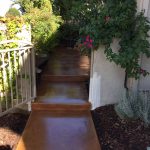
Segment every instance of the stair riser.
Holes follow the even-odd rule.
[[[42,78],[43,81],[56,82],[81,82],[88,81],[89,80],[89,76],[57,76],[43,75]]]
[[[67,104],[69,105],[59,104],[44,104],[34,103],[32,104],[32,108],[33,112],[35,110],[50,111],[58,111],[56,110],[65,111],[84,111],[89,110],[91,109],[91,105],[89,103],[82,105],[71,105]]]

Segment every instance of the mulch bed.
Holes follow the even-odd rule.
[[[102,150],[147,150],[147,147],[150,147],[150,127],[146,127],[142,121],[138,120],[127,120],[129,121],[122,120],[118,117],[114,109],[114,107],[113,105],[110,105],[106,106],[100,107],[93,111],[92,112],[93,119],[96,129],[97,133],[101,146]]]
[[[2,117],[0,117],[0,150],[14,150],[18,142],[23,131],[26,124],[27,120],[29,116],[28,114],[15,113],[11,113],[9,114],[8,114]]]

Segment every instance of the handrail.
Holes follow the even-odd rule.
[[[20,50],[34,48],[31,46],[26,46],[22,47],[15,48],[7,49],[2,49],[1,48],[0,53],[2,52],[5,52],[18,51]]]
[[[16,48],[1,49],[0,50],[0,51],[5,52],[13,51],[22,50],[23,47],[23,49],[27,48],[25,49],[33,48],[33,44],[30,42],[22,40],[3,40],[5,41],[0,41],[0,45],[12,43],[17,43],[19,46]]]
[[[32,43],[28,41],[22,40],[2,40],[4,41],[0,41],[0,44],[4,44],[16,42],[19,43],[23,43],[28,45],[32,45]]]
[[[5,44],[14,42],[18,43],[19,47],[15,48],[4,49],[0,50],[0,101],[0,116],[4,114],[12,109],[17,106],[24,103],[30,102],[34,100],[36,96],[36,85],[35,64],[35,56],[33,46],[30,42],[18,40],[4,40],[6,41],[1,41],[0,44]]]

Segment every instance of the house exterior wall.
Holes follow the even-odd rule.
[[[140,90],[150,90],[150,76],[142,77],[142,75],[139,81],[138,88]],[[142,6],[140,5],[144,6],[142,7],[145,8],[145,16],[148,17],[148,18],[150,22],[150,1],[148,0],[143,0],[145,1],[141,0],[138,0],[139,5],[138,4],[138,9],[140,10],[143,8],[139,6]],[[145,69],[149,72],[150,72],[150,58],[147,58],[147,57],[143,55],[142,57],[141,55],[141,67]],[[142,5],[142,3],[143,1],[144,4]],[[149,40],[150,42],[150,39]]]
[[[141,90],[150,90],[150,74],[149,76],[143,77],[141,76],[140,80],[139,81],[138,89]],[[146,69],[149,73],[150,71],[150,57],[149,59],[144,56],[142,56],[141,64],[142,68]]]
[[[124,70],[112,62],[109,62],[106,58],[105,54],[104,53],[104,47],[100,46],[98,50],[93,52],[92,54],[91,61],[91,72],[90,89],[94,90],[90,90],[89,99],[89,100],[93,105],[93,110],[97,107],[109,104],[113,104],[117,102],[121,97],[121,95],[124,89],[124,80],[125,74]],[[140,90],[150,90],[150,76],[148,77],[141,77],[140,81],[133,80],[135,79],[130,79],[128,83],[129,87],[135,90],[139,89]],[[150,9],[149,0],[137,0],[138,7],[138,11],[142,10],[144,8],[146,9],[145,13],[146,17],[149,13],[150,16]],[[150,72],[150,59],[145,58],[147,57],[142,56],[140,62],[142,67]],[[115,39],[112,45],[112,50],[117,50],[119,45],[118,44],[118,40]],[[96,78],[101,80],[99,81],[101,82],[97,82]],[[149,5],[149,9],[148,11],[148,7]],[[99,86],[100,88],[97,87]]]
[[[100,91],[96,91],[101,93],[100,94],[99,102],[100,101],[99,105],[101,106],[106,104],[115,103],[117,102],[123,89],[124,77],[124,70],[120,68],[120,67],[113,63],[109,62],[106,58],[105,54],[104,53],[104,48],[102,45],[99,49],[92,54],[93,55],[92,59],[93,66],[91,72],[91,78],[93,78],[96,73],[100,78]],[[117,48],[117,42],[115,41],[116,43],[113,44],[113,49]],[[96,89],[96,83],[94,83],[92,88]],[[99,93],[94,93],[98,95]],[[91,96],[90,99],[93,99]]]

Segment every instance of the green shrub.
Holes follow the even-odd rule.
[[[30,12],[25,14],[24,17],[31,25],[32,37],[32,41],[34,44],[36,48],[37,52],[47,53],[54,47],[58,44],[59,35],[58,30],[62,22],[62,21],[61,17],[53,15],[53,14],[48,13],[43,10],[41,10],[37,8],[33,8]]]
[[[41,53],[47,53],[54,47],[59,43],[59,34],[58,29],[63,21],[61,17],[53,14],[52,7],[52,2],[49,0],[38,0],[34,1],[30,0],[15,0],[15,3],[17,3],[20,5],[23,12],[23,15],[26,21],[30,24],[31,24],[32,39],[32,43],[33,43],[36,49],[36,52]]]
[[[131,77],[137,79],[142,75],[145,76],[150,74],[148,72],[139,66],[139,61],[141,54],[143,54],[150,58],[150,50],[149,52],[150,44],[147,37],[149,37],[148,32],[150,29],[150,25],[148,19],[144,15],[144,11],[137,13],[137,0],[91,0],[93,1],[85,0],[79,0],[77,1],[72,1],[72,6],[68,12],[70,13],[70,18],[77,23],[78,23],[80,27],[79,31],[81,39],[83,37],[89,36],[93,41],[91,50],[98,50],[99,45],[104,45],[105,49],[104,52],[107,59],[111,62],[113,62],[125,70],[125,78],[124,87],[128,90],[127,83],[127,79]],[[113,50],[111,46],[114,39],[118,39],[120,48],[116,51]],[[87,47],[87,54],[89,53],[89,49]],[[84,52],[86,52],[86,48],[85,50]],[[82,44],[84,43],[79,43]]]
[[[18,38],[17,33],[21,32],[22,30],[23,25],[25,25],[26,24],[23,18],[21,17],[15,16],[17,17],[13,16],[8,16],[10,17],[1,17],[0,19],[0,23],[2,23],[5,27],[6,25],[6,31],[0,30],[0,39],[1,41],[6,40],[19,40],[19,36]],[[12,48],[17,47],[17,44],[13,42],[12,43],[0,45],[0,50],[3,49]]]
[[[60,28],[59,33],[60,31],[60,43],[63,44],[70,46],[74,46],[78,40],[79,38],[79,26],[77,24],[71,23],[64,23]]]
[[[125,92],[122,97],[119,103],[115,105],[115,110],[118,115],[121,119],[140,119],[144,121],[146,125],[149,125],[150,123],[150,93],[149,95],[147,91],[147,93],[141,92],[135,93],[137,92],[128,91],[128,93]]]
[[[12,16],[20,16],[20,12],[15,8],[10,8],[6,14],[5,16],[7,17]]]

